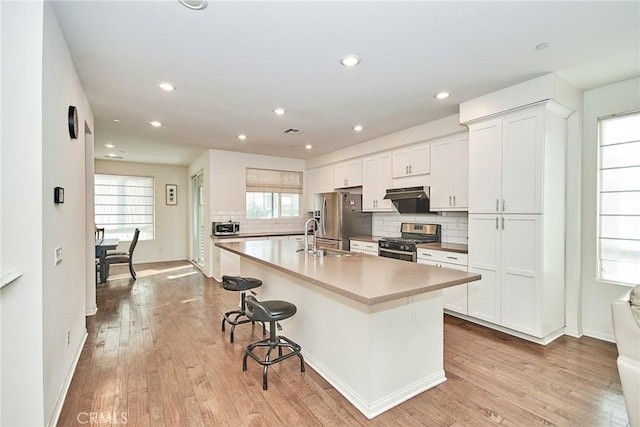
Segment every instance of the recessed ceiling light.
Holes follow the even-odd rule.
[[[277,115],[284,115],[286,112],[286,110],[282,108],[276,108],[272,111]]]
[[[341,58],[340,63],[344,66],[348,67],[352,67],[357,65],[360,63],[360,59],[357,56],[353,55],[346,55]]]
[[[437,99],[442,100],[448,98],[450,95],[450,93],[446,91],[442,91],[433,96]]]
[[[113,118],[112,121],[116,123],[119,123],[120,121],[121,120],[117,118]]]
[[[172,84],[168,82],[162,82],[157,84],[158,87],[166,91],[171,91],[175,90],[175,86]]]
[[[201,10],[207,7],[208,3],[207,0],[178,0],[179,3],[188,8],[194,10]]]
[[[154,127],[161,127],[162,125],[162,123],[158,121],[150,121],[149,124]]]
[[[311,150],[312,146],[311,144],[307,144],[306,143],[305,148],[309,150],[310,148]]]
[[[243,140],[243,141],[247,139],[247,136],[243,134],[239,134],[241,135],[238,135],[238,139]]]
[[[114,148],[115,146],[114,144],[108,143],[103,145],[106,147],[109,148]]]
[[[542,43],[535,46],[535,49],[539,51],[543,50],[549,47],[549,44],[547,43]]]
[[[359,132],[363,130],[363,127],[361,125],[357,125],[353,127],[354,131]]]

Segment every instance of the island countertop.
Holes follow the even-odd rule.
[[[391,259],[351,253],[347,256],[328,256],[320,257],[297,251],[301,246],[298,242],[277,240],[260,240],[232,243],[215,243],[218,247],[292,275],[364,304],[371,305],[428,292],[481,279],[480,275],[466,272]]]

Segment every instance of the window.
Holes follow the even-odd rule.
[[[122,240],[132,240],[135,228],[140,228],[139,240],[154,240],[154,177],[125,176],[117,175],[95,174],[94,182],[95,190],[95,222],[98,228],[104,227],[106,238],[118,238]]]
[[[603,281],[626,284],[640,284],[640,112],[633,112],[599,119],[599,156],[598,245],[598,279]]]
[[[246,168],[246,219],[253,219],[291,218],[300,216],[300,196],[302,192],[302,172],[284,171]]]

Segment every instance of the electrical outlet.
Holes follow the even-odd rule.
[[[66,333],[66,345],[69,346],[70,344],[70,330],[67,330]]]
[[[55,255],[55,266],[57,266],[62,263],[63,255],[62,247],[56,247],[55,250],[54,257]]]

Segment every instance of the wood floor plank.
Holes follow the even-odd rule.
[[[130,280],[126,266],[116,266],[108,282],[97,289],[98,312],[87,319],[87,340],[80,356],[58,424],[65,427],[93,425],[120,426],[124,416],[129,426],[171,427],[202,426],[226,427],[267,426],[505,426],[555,425],[562,426],[626,426],[627,418],[615,361],[617,356],[616,345],[591,338],[561,337],[546,347],[448,316],[444,320],[444,364],[447,381],[370,420],[363,415],[310,367],[302,374],[296,359],[292,359],[269,368],[269,391],[262,390],[262,368],[250,359],[247,373],[242,371],[242,359],[246,344],[263,338],[261,328],[246,324],[236,328],[234,345],[229,342],[229,330],[222,332],[220,326],[223,313],[238,306],[238,294],[224,290],[218,282],[205,277],[186,261],[137,265],[138,281]],[[89,414],[94,414],[97,423],[87,424]]]

